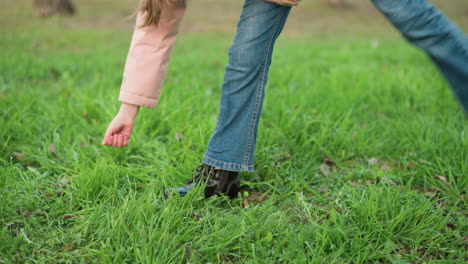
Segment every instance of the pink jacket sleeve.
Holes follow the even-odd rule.
[[[140,12],[137,16],[136,22],[136,26],[134,30],[130,47],[125,66],[122,83],[119,96],[119,101],[122,102],[150,108],[155,108],[160,94],[168,66],[172,50],[175,43],[181,22],[185,12],[185,7],[179,7],[168,11],[158,24],[144,27],[139,27],[142,23],[144,14]]]

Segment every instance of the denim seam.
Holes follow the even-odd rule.
[[[222,163],[226,165],[233,166],[238,166],[245,167],[245,166],[249,167],[253,167],[253,165],[249,165],[239,164],[227,162],[221,161],[210,157],[206,155],[205,154],[205,158],[209,159],[216,162]]]
[[[454,25],[450,24],[449,26],[451,27],[447,33],[446,33],[449,38],[454,42],[457,47],[461,50],[462,54],[468,54],[468,48],[465,47],[460,41],[458,37],[453,34]],[[441,20],[445,19],[448,20],[445,15],[435,8],[433,4],[428,4],[428,9],[433,12],[437,13],[437,19]],[[444,31],[448,28],[445,26],[446,27],[441,26],[441,23],[436,23],[436,27],[437,26],[439,31]],[[411,20],[411,18],[407,20],[402,22],[400,20],[400,23],[404,24]]]
[[[263,80],[265,79],[265,72],[266,66],[272,43],[272,41],[277,31],[278,27],[286,9],[283,9],[279,16],[277,21],[272,31],[272,33],[268,41],[268,45],[267,45],[264,57],[262,66],[260,72],[260,77],[259,82],[257,88],[257,92],[254,111],[250,127],[248,142],[246,153],[244,159],[244,164],[248,164],[250,159],[254,133],[255,124],[257,120],[259,110],[262,91],[264,90]]]
[[[215,159],[210,157],[206,155],[204,155],[204,158],[215,162],[220,163],[228,167],[235,168],[246,168],[244,167],[251,168],[249,167],[253,168],[254,166],[255,165],[251,165],[239,164],[226,162]]]
[[[445,20],[449,22],[447,36],[455,43],[456,47],[460,49],[463,55],[464,54],[468,54],[468,49],[461,43],[459,38],[452,31],[457,30],[456,26],[452,23],[455,23],[447,20],[450,20],[442,13],[438,10],[431,4],[429,4],[431,11],[435,12],[439,21],[440,22],[440,20]],[[445,26],[440,25],[445,23],[437,23],[435,24],[438,26],[438,30],[442,32],[447,30],[447,24],[445,24]]]
[[[464,55],[468,54],[468,48],[464,45],[463,45],[458,37],[454,35],[453,31],[449,31],[451,32],[448,32],[448,35],[453,42],[455,43],[456,47],[460,49],[463,55]],[[451,26],[453,27],[452,24]]]

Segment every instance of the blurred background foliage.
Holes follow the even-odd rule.
[[[361,34],[396,35],[394,31],[372,5],[371,0],[303,0],[298,8],[294,8],[288,22],[284,35],[295,37],[300,36],[323,37],[334,35],[351,35]],[[128,31],[133,25],[133,19],[129,17],[137,6],[137,0],[78,0],[72,1],[77,12],[73,17],[59,18],[38,18],[39,12],[34,9],[33,1],[4,0],[0,18],[1,31],[13,28],[19,28],[29,23],[42,23],[46,26],[53,21],[59,20],[65,28],[90,28],[107,30],[111,29]],[[206,32],[233,32],[244,0],[194,0],[189,2],[189,8],[181,31],[187,33]],[[468,2],[464,0],[429,0],[464,29],[468,28]],[[34,3],[38,2],[63,1],[65,0],[34,0]]]

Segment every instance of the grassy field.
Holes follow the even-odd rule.
[[[163,199],[162,189],[184,183],[199,163],[215,125],[224,67],[241,1],[198,0],[213,10],[230,10],[207,18],[201,5],[192,5],[176,48],[160,102],[156,110],[141,109],[130,146],[122,150],[100,147],[103,133],[118,108],[117,96],[131,32],[131,22],[124,20],[134,6],[134,1],[77,1],[79,13],[76,17],[41,20],[34,16],[28,2],[8,0],[0,16],[0,263],[464,263],[467,259],[468,236],[467,205],[468,161],[467,122],[447,85],[424,54],[405,43],[369,5],[358,1],[355,10],[337,11],[318,2],[308,2],[292,14],[284,36],[278,42],[267,90],[259,133],[255,173],[242,173],[243,196],[231,201],[219,196],[204,200],[199,190],[183,198]],[[463,29],[468,29],[468,4],[464,1],[436,1]],[[303,24],[305,14],[319,14]]]

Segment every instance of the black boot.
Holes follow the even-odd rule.
[[[166,198],[169,198],[169,194],[173,191],[179,193],[180,196],[184,196],[192,189],[199,184],[203,184],[206,182],[204,193],[205,193],[205,199],[216,194],[223,194],[228,196],[232,199],[236,198],[239,191],[239,172],[235,171],[229,171],[217,168],[206,164],[201,164],[196,169],[196,173],[193,179],[190,179],[186,185],[181,187],[173,188],[169,190],[164,190]]]

